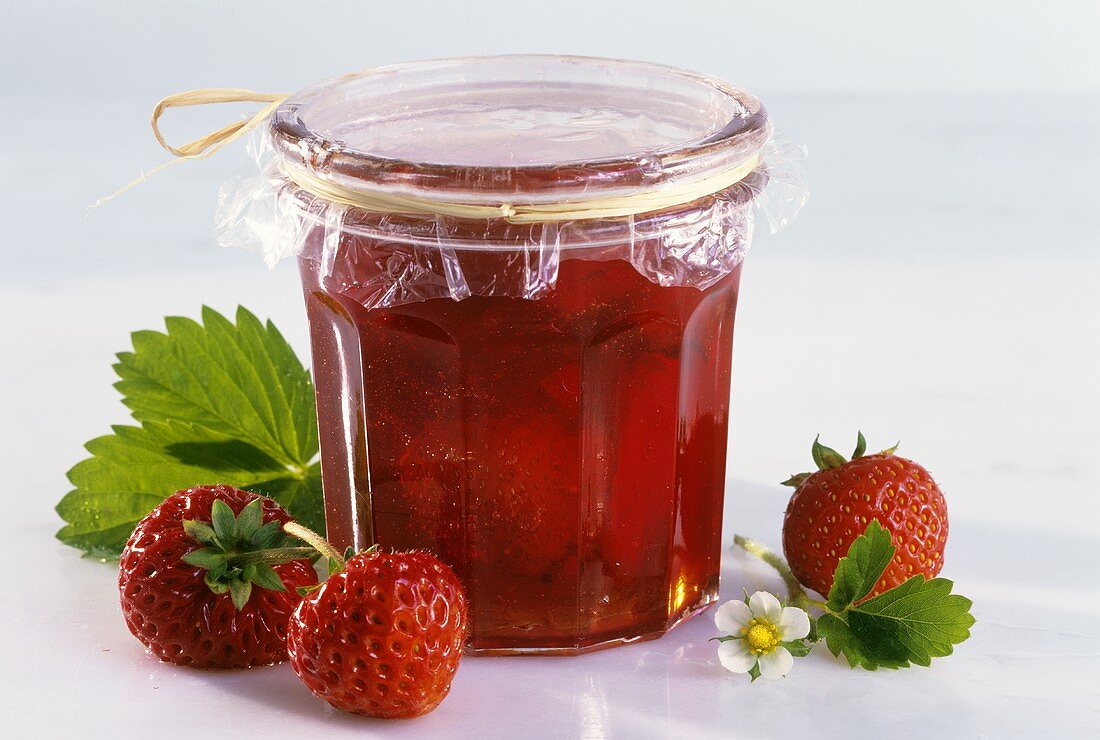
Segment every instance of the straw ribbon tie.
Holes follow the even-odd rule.
[[[180,159],[194,159],[207,157],[261,124],[287,98],[287,94],[261,93],[239,88],[207,88],[188,91],[166,96],[157,103],[151,117],[151,124],[155,137],[162,147]],[[233,102],[263,102],[268,104],[248,119],[232,123],[204,136],[177,147],[168,144],[159,128],[159,121],[165,111],[171,108]]]
[[[669,184],[660,189],[638,192],[622,196],[526,205],[482,205],[431,199],[405,194],[351,188],[329,179],[322,178],[300,167],[284,166],[283,175],[301,189],[325,200],[372,212],[440,215],[472,219],[502,219],[515,224],[543,223],[620,217],[655,211],[696,200],[723,190],[748,176],[760,163],[759,155],[754,155],[736,167],[693,181]]]
[[[150,121],[155,138],[164,149],[173,154],[175,158],[150,170],[111,194],[98,199],[90,208],[95,208],[115,198],[134,187],[143,183],[156,174],[183,161],[209,157],[223,147],[262,124],[289,95],[273,93],[261,93],[239,88],[204,88],[169,95],[160,100],[154,108]],[[268,104],[249,118],[226,125],[211,133],[176,147],[167,142],[160,129],[159,122],[164,113],[171,108],[233,102],[263,102]]]

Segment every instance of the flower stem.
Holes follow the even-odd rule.
[[[791,570],[785,560],[762,544],[754,540],[735,534],[733,542],[747,552],[757,557],[774,568],[782,578],[788,591],[788,602],[804,609],[811,605],[823,610],[826,608],[825,602],[810,598]]]
[[[343,569],[346,563],[342,555],[322,536],[296,522],[288,522],[283,525],[283,529],[289,534],[308,543],[314,549],[335,565],[333,572],[337,572]]]

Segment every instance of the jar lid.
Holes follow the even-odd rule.
[[[478,204],[508,202],[533,204],[620,196],[650,189],[695,182],[751,163],[772,133],[766,112],[756,96],[720,80],[662,65],[601,58],[535,55],[456,58],[400,64],[341,76],[293,94],[277,107],[270,122],[271,141],[283,161],[320,177],[356,188],[425,199]]]

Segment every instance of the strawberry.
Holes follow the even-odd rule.
[[[424,551],[384,552],[373,549],[348,558],[346,564],[330,556],[338,570],[324,584],[306,595],[291,618],[286,635],[292,669],[313,693],[343,711],[383,718],[409,718],[432,711],[448,693],[459,662],[468,627],[467,599],[452,569]]]
[[[290,616],[300,599],[295,589],[317,583],[317,577],[304,547],[273,550],[283,543],[282,525],[292,518],[274,501],[227,485],[194,487],[174,493],[137,524],[121,556],[119,580],[121,607],[129,630],[160,660],[200,668],[242,668],[276,663],[286,659],[285,630]]]
[[[896,553],[870,595],[881,593],[902,583],[918,573],[930,578],[940,573],[948,531],[948,517],[943,494],[926,469],[914,462],[894,455],[896,447],[864,457],[866,442],[860,433],[852,461],[815,441],[811,452],[819,471],[792,476],[785,484],[796,488],[787,507],[783,529],[784,552],[794,574],[802,584],[822,594],[828,594],[838,562],[848,551],[853,541],[862,534],[870,521],[876,520],[891,533]]]

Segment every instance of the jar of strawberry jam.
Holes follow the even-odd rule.
[[[297,253],[311,333],[328,535],[339,546],[427,549],[452,566],[465,584],[471,604],[470,650],[478,653],[577,652],[659,636],[717,599],[733,329],[742,261],[753,229],[753,201],[768,178],[759,153],[771,135],[769,121],[757,98],[722,81],[662,66],[591,58],[512,56],[413,63],[348,75],[289,96],[269,121],[281,213],[294,215],[289,250]]]

